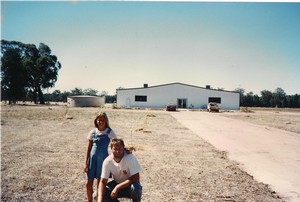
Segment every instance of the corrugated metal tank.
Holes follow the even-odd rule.
[[[99,96],[87,96],[83,95],[81,96],[71,96],[67,98],[68,106],[71,107],[104,107],[105,101],[105,96],[97,97]]]

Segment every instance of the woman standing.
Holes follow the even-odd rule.
[[[107,116],[105,112],[100,112],[98,116],[95,118],[94,122],[95,128],[90,131],[88,135],[88,146],[86,155],[85,168],[84,170],[87,174],[87,181],[86,185],[88,202],[93,202],[93,187],[94,179],[97,179],[97,186],[94,198],[97,197],[97,192],[100,180],[102,165],[103,161],[108,155],[108,147],[111,139],[115,138],[116,135],[109,125],[109,121]]]

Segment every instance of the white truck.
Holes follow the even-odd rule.
[[[219,112],[219,107],[217,103],[211,102],[209,104],[208,102],[207,108],[209,112]]]

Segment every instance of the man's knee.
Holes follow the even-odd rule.
[[[132,184],[131,187],[131,196],[134,202],[135,201],[141,201],[142,191],[142,187],[140,183],[136,182]]]

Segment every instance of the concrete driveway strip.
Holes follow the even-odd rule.
[[[196,111],[181,111],[169,113],[182,124],[194,132],[207,141],[219,150],[227,152],[229,159],[239,162],[242,169],[254,177],[258,181],[270,185],[271,188],[282,196],[285,200],[293,202],[300,201],[300,134],[253,124],[243,121],[225,117],[218,113],[212,113]]]

